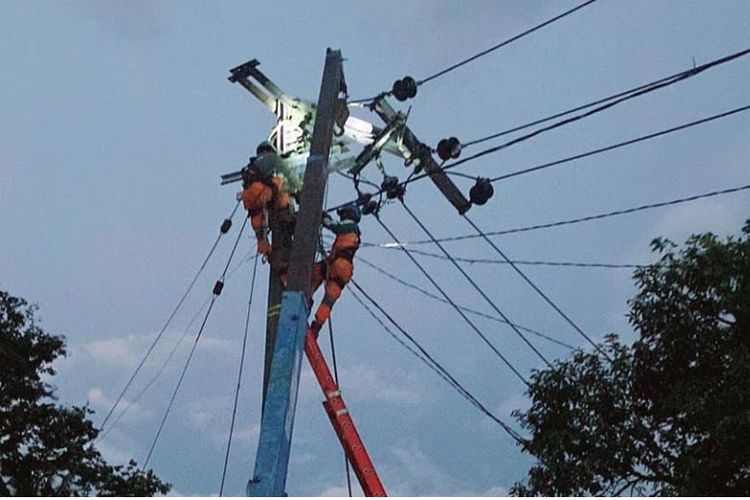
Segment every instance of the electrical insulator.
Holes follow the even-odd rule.
[[[225,219],[222,223],[220,229],[221,234],[225,234],[228,232],[232,225],[232,223],[231,219]]]
[[[388,192],[391,191],[398,186],[399,181],[397,177],[393,176],[385,176],[383,182],[382,180],[381,187],[382,191]]]
[[[213,295],[217,296],[221,295],[224,285],[223,281],[219,280],[215,283],[213,290]]]
[[[412,77],[407,76],[402,79],[395,81],[392,88],[392,92],[398,101],[406,101],[407,99],[415,97],[417,93],[417,83]]]
[[[437,147],[437,152],[440,159],[444,161],[450,159],[455,159],[459,157],[461,152],[461,144],[459,140],[455,137],[451,137],[449,138],[440,140]]]
[[[494,189],[489,179],[485,178],[477,178],[475,185],[471,188],[469,193],[471,202],[477,205],[484,205],[494,194]]]

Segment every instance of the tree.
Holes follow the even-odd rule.
[[[98,432],[87,416],[92,411],[85,407],[64,407],[55,402],[54,389],[44,380],[55,375],[52,364],[58,357],[66,355],[64,339],[44,332],[35,320],[36,307],[28,305],[25,301],[0,290],[0,496],[79,496],[83,495],[152,496],[157,493],[166,494],[171,487],[157,478],[152,471],[141,471],[132,459],[125,467],[108,465],[93,445]]]
[[[629,320],[638,336],[631,346],[623,344],[615,334],[608,336],[598,352],[575,351],[568,360],[556,362],[552,368],[534,373],[530,389],[531,408],[513,414],[531,434],[523,447],[537,459],[524,482],[516,484],[511,492],[518,495],[619,495],[750,496],[750,287],[750,219],[739,236],[720,241],[713,233],[691,236],[682,249],[666,239],[655,239],[651,247],[662,256],[656,264],[638,269],[633,276],[640,291],[629,302]]]

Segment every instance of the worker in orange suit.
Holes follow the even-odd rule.
[[[314,293],[325,280],[325,295],[315,314],[315,317],[310,327],[311,332],[316,338],[320,330],[330,316],[332,307],[341,295],[342,291],[351,279],[353,275],[353,258],[360,244],[360,231],[358,223],[361,219],[361,210],[355,202],[340,208],[337,212],[340,222],[334,222],[326,213],[322,225],[337,235],[327,258],[316,263],[313,269],[312,282],[312,293]]]
[[[269,209],[275,209],[277,213],[288,215],[285,220],[291,220],[291,210],[290,195],[294,195],[301,189],[301,182],[298,175],[288,166],[283,162],[269,142],[263,140],[256,149],[257,156],[252,158],[249,164],[243,171],[243,190],[239,195],[244,207],[248,212],[257,241],[257,252],[266,258],[270,257],[271,247],[268,237],[269,229]]]

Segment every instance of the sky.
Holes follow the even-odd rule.
[[[237,186],[219,186],[219,175],[241,167],[273,125],[274,117],[240,87],[227,82],[228,69],[256,57],[263,71],[291,95],[315,100],[327,47],[341,49],[351,97],[370,97],[406,75],[421,79],[574,6],[574,1],[459,1],[366,2],[3,1],[0,9],[0,288],[39,304],[43,328],[66,337],[70,352],[54,380],[62,404],[89,404],[98,424],[188,285],[233,206]],[[397,107],[409,112],[409,127],[426,144],[454,135],[465,142],[707,62],[750,46],[750,3],[743,1],[599,1],[562,21],[420,87],[417,97]],[[504,432],[396,343],[346,292],[333,311],[336,350],[343,394],[388,492],[397,495],[503,495],[532,463]],[[749,184],[750,116],[745,113],[655,140],[496,184],[494,198],[469,213],[485,230],[498,230],[588,215]],[[149,465],[181,495],[218,494],[250,289],[252,239],[248,233],[242,240],[235,270],[218,300]],[[463,166],[461,173],[490,176],[557,159],[749,104],[750,61],[743,59]],[[745,192],[588,223],[498,237],[493,240],[514,259],[645,264],[654,260],[648,242],[660,235],[680,242],[693,232],[737,233],[750,214],[750,198]],[[410,290],[361,263],[354,272],[357,281],[487,407],[518,429],[509,413],[527,406],[523,385],[450,307]],[[632,340],[626,302],[635,292],[629,270],[525,266],[522,270],[595,340],[613,331]],[[320,389],[306,364],[302,375],[287,489],[290,495],[346,495],[342,452],[322,409]],[[259,426],[267,266],[261,266],[255,290],[239,408],[225,492],[241,496],[253,469]],[[197,329],[194,322],[165,372],[97,446],[113,462],[144,459]],[[465,264],[467,270],[511,320],[578,347],[586,343],[507,265]],[[129,402],[155,373],[206,300],[227,259],[239,226],[239,217],[127,396]],[[405,201],[438,237],[472,232],[430,182],[411,184]],[[476,324],[525,376],[543,365],[508,327],[478,317]],[[493,313],[478,294],[444,261],[421,256],[422,264],[459,304]],[[430,284],[399,250],[363,247],[358,255],[433,293]],[[425,238],[401,207],[393,203],[383,209],[382,220],[404,241]],[[447,244],[454,256],[496,259],[491,248],[477,239]],[[354,188],[336,175],[330,181],[329,205],[353,198]],[[364,219],[363,239],[371,244],[391,241],[374,220]],[[541,338],[530,338],[546,357],[564,360],[569,350]],[[408,172],[391,157],[385,167],[403,179]],[[473,181],[455,180],[466,193]]]

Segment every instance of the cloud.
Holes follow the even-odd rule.
[[[111,365],[128,366],[135,366],[138,361],[138,356],[134,349],[134,343],[137,343],[133,335],[127,337],[113,338],[101,340],[97,340],[84,345],[84,349],[95,361]]]

